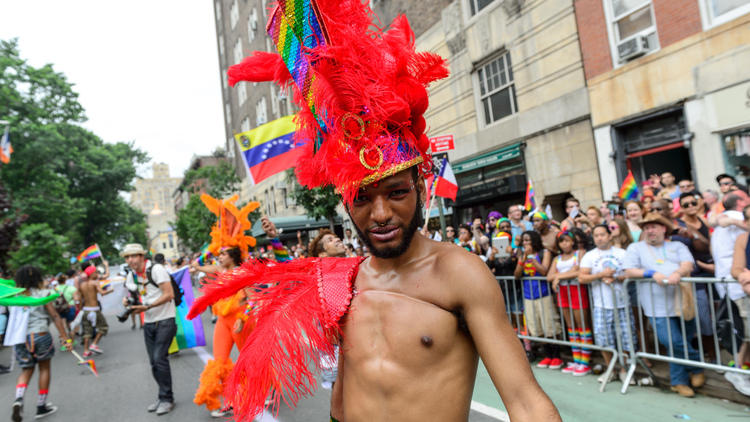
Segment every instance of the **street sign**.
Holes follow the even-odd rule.
[[[431,150],[432,154],[448,151],[454,149],[454,139],[453,135],[445,135],[429,138]]]

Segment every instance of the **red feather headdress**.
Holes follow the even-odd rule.
[[[223,200],[214,198],[206,194],[202,194],[201,199],[207,208],[217,216],[217,221],[212,228],[210,235],[212,240],[207,249],[213,256],[218,256],[222,247],[239,248],[243,259],[247,259],[249,248],[256,246],[256,239],[251,236],[244,235],[246,231],[251,229],[251,224],[248,218],[250,213],[259,207],[259,202],[248,202],[242,209],[238,209],[235,203],[238,199],[238,194]]]
[[[423,115],[428,106],[427,86],[432,82],[448,76],[445,60],[436,54],[415,52],[414,35],[405,16],[398,16],[385,31],[373,25],[374,14],[363,0],[282,0],[277,3],[266,27],[280,54],[257,52],[227,70],[231,86],[240,81],[274,81],[283,87],[293,86],[295,102],[302,108],[296,119],[298,129],[294,138],[307,152],[297,163],[296,174],[300,183],[310,188],[332,184],[338,189],[345,203],[350,204],[360,187],[420,164],[422,173],[428,171],[431,162],[427,154],[429,142],[425,134],[426,124]]]

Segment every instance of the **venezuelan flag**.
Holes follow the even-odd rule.
[[[527,188],[524,207],[526,211],[531,211],[536,209],[535,196],[533,185],[532,181],[529,179],[527,183]]]
[[[293,137],[296,126],[293,121],[293,116],[286,116],[258,127],[252,130],[236,134],[235,138],[238,144],[252,181],[255,184],[273,175],[293,167],[302,153],[303,149],[295,146]]]
[[[636,182],[633,176],[632,171],[629,171],[627,176],[624,181],[618,193],[618,197],[625,200],[636,199],[638,198],[639,193]]]
[[[84,262],[91,259],[96,258],[101,258],[102,256],[99,246],[95,244],[85,249],[82,253],[78,255],[78,262]]]
[[[177,316],[175,319],[177,327],[176,342],[179,349],[183,349],[201,346],[205,346],[206,344],[204,329],[200,317],[189,321],[186,317],[190,308],[194,302],[194,298],[190,274],[187,266],[171,273],[183,292],[183,296],[181,304],[176,308],[177,312]]]

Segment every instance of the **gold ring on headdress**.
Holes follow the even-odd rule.
[[[351,113],[346,113],[341,116],[340,123],[343,132],[346,137],[353,140],[359,140],[364,136],[365,132],[365,123],[363,119],[359,116],[355,114]],[[355,120],[359,126],[359,134],[356,136],[349,132],[346,126],[346,122],[350,119],[355,119]]]
[[[378,146],[372,146],[373,149],[378,152],[378,161],[376,165],[372,165],[368,163],[366,159],[365,154],[369,148],[367,146],[363,146],[360,150],[359,156],[361,164],[366,168],[373,171],[378,169],[382,164],[384,160],[383,154]]]

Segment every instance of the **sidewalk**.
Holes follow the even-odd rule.
[[[737,420],[750,419],[750,408],[725,400],[710,398],[700,394],[691,399],[682,398],[675,393],[652,387],[632,386],[625,395],[620,394],[621,383],[617,381],[610,383],[604,393],[599,393],[596,376],[573,377],[562,373],[558,370],[540,369],[534,368],[534,373],[539,383],[558,408],[564,420],[585,422],[586,421],[623,421],[646,420],[651,421],[686,420],[712,422],[722,420]],[[503,406],[484,366],[480,362],[473,400],[488,406],[506,411]]]

